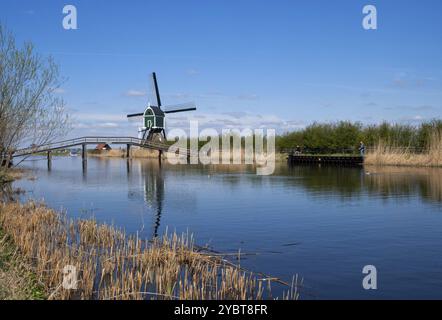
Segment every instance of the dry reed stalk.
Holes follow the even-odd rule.
[[[409,166],[420,166],[431,167],[442,166],[442,131],[436,131],[431,134],[430,141],[426,151],[422,153],[415,153],[407,149],[398,149],[390,146],[381,141],[376,146],[373,151],[368,153],[365,158],[365,164],[374,165],[386,165]]]
[[[95,220],[70,220],[65,216],[34,202],[23,204],[13,202],[0,204],[0,226],[9,236],[22,254],[31,263],[39,281],[43,283],[50,299],[235,299],[261,299],[265,297],[262,282],[257,276],[217,256],[202,253],[193,248],[193,239],[187,235],[180,236],[173,234],[150,242],[142,240],[136,235],[127,236],[122,230],[106,225],[99,225]],[[78,274],[77,290],[68,290],[63,288],[63,268],[69,264],[76,267]],[[297,289],[292,288],[281,298],[290,299],[298,298]]]

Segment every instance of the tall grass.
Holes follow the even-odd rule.
[[[6,235],[5,236],[0,228],[0,300],[19,300],[42,299],[44,296],[42,290],[32,274],[30,264],[23,259],[9,242]]]
[[[30,202],[26,204],[12,203],[1,203],[0,208],[0,226],[23,255],[31,264],[37,279],[44,287],[49,299],[235,299],[264,299],[270,282],[259,275],[250,273],[219,255],[201,252],[193,245],[192,237],[172,235],[151,241],[143,240],[136,235],[128,236],[121,230],[113,226],[99,225],[95,220],[72,220],[40,204]],[[63,268],[68,265],[75,266],[78,272],[77,290],[68,290],[63,287]],[[291,286],[280,298],[293,299],[298,297],[298,291]]]
[[[382,141],[377,144],[373,150],[368,153],[365,159],[365,164],[380,165],[384,165],[427,166],[442,166],[442,130],[432,131],[430,135],[427,147],[423,151],[418,153],[415,149],[409,148],[399,148],[389,145]]]

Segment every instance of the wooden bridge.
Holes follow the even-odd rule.
[[[87,156],[86,151],[86,146],[92,144],[94,145],[99,144],[117,144],[126,145],[127,147],[126,151],[128,157],[130,154],[130,146],[136,146],[156,150],[163,152],[167,151],[169,149],[169,145],[140,139],[132,137],[82,137],[73,139],[67,140],[36,146],[15,150],[12,156],[13,158],[18,157],[26,156],[39,153],[46,153],[60,149],[64,149],[76,146],[82,146],[82,156],[85,160]]]
[[[161,162],[162,153],[169,151],[170,145],[141,139],[133,137],[88,137],[83,137],[46,144],[15,150],[12,155],[12,158],[23,157],[29,156],[35,154],[46,154],[48,163],[48,168],[51,168],[51,152],[57,150],[70,148],[76,146],[81,146],[82,148],[83,169],[85,169],[87,158],[87,145],[108,144],[126,145],[126,157],[130,159],[130,148],[133,146],[159,151],[158,157]],[[190,149],[186,149],[185,153],[188,160],[193,154]],[[184,152],[180,149],[180,153]]]

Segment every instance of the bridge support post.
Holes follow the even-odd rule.
[[[82,144],[82,160],[83,162],[87,161],[87,153],[86,144]]]
[[[82,161],[82,169],[83,179],[86,179],[87,177],[87,161]]]
[[[161,150],[159,150],[159,155],[158,157],[160,164],[162,160],[162,157],[163,151]]]
[[[127,144],[126,153],[126,158],[128,158],[129,160],[130,156],[130,151],[131,145],[129,144]]]
[[[47,151],[47,164],[48,170],[51,170],[52,162],[52,156],[51,151]]]

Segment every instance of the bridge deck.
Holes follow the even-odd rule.
[[[107,144],[124,144],[134,146],[162,151],[166,151],[169,149],[169,145],[161,143],[152,142],[143,140],[138,138],[130,137],[82,137],[73,139],[56,142],[38,146],[20,149],[14,152],[13,157],[17,157],[31,155],[37,153],[47,152],[59,149],[63,149],[81,145],[98,144],[104,143]]]

